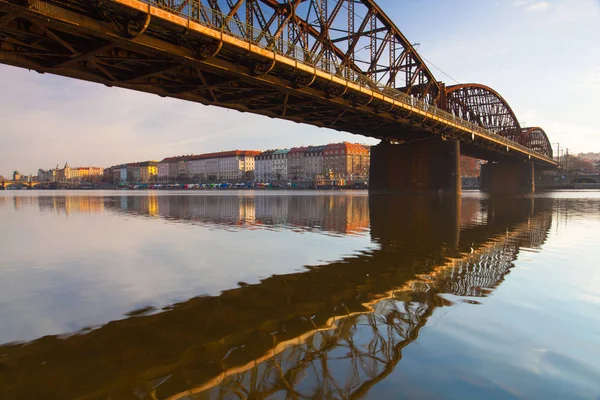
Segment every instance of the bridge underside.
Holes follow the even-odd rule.
[[[129,89],[288,120],[392,141],[407,142],[435,136],[460,140],[462,154],[487,160],[499,161],[516,158],[522,159],[532,155],[523,146],[471,132],[460,125],[425,112],[348,81],[251,44],[135,0],[125,0],[98,2],[64,1],[40,1],[0,0],[0,63]],[[534,157],[534,161],[547,166],[548,160],[543,157]],[[146,14],[139,9],[143,6],[150,13]]]

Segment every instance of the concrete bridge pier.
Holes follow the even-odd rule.
[[[494,163],[490,162],[482,165],[480,181],[481,183],[481,190],[487,192],[495,194],[506,194],[529,193],[535,192],[535,168],[533,162],[529,161],[509,161]]]
[[[455,195],[461,193],[460,154],[460,146],[457,140],[444,140],[437,138],[422,140],[410,143],[398,144],[391,144],[384,141],[378,145],[371,148],[371,158],[369,191],[374,194],[381,193],[404,194],[450,194]]]

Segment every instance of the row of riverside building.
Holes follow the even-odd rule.
[[[62,169],[57,164],[56,168],[47,170],[39,169],[37,176],[21,176],[16,170],[13,174],[13,180],[18,181],[60,182],[97,182],[103,180],[104,168],[100,167],[87,166],[85,167],[72,167],[66,162]]]
[[[237,150],[195,155],[185,155],[166,158],[160,161],[149,161],[112,166],[104,171],[105,181],[120,184],[151,183],[190,183],[225,182],[234,183],[241,182],[280,183],[294,181],[312,182],[323,181],[347,181],[368,180],[370,157],[370,148],[364,145],[345,142],[325,145],[269,150],[263,152],[252,150]]]
[[[364,180],[368,179],[370,159],[370,148],[360,144],[344,143],[331,144],[320,146],[313,146],[279,150],[270,150],[260,153],[255,160],[255,180],[264,183],[284,181],[346,180]]]
[[[184,182],[235,182],[252,181],[254,178],[255,162],[255,158],[261,152],[250,150],[236,150],[213,153],[209,153],[197,155],[193,155],[170,157],[164,159],[158,163],[158,174],[157,179],[159,183]]]
[[[263,183],[368,181],[370,158],[370,146],[344,142],[317,146],[297,147],[289,149],[276,149],[264,151],[246,150],[238,150],[192,155],[169,157],[159,161],[132,162],[113,166],[108,168],[96,167],[71,167],[67,162],[64,167],[46,170],[40,169],[37,176],[21,176],[16,170],[13,179],[46,182],[78,183],[83,182],[103,182],[122,185],[132,184],[205,183],[245,183],[252,182]]]

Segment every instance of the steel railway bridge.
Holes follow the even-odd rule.
[[[522,127],[507,102],[494,89],[478,84],[465,84],[447,87],[435,78],[415,49],[394,23],[373,0],[0,0],[0,63],[115,86],[329,128],[381,139],[382,144],[372,149],[371,190],[421,193],[460,192],[458,156],[462,154],[488,160],[483,176],[486,187],[492,191],[530,191],[534,189],[534,167],[549,168],[556,166],[548,138],[543,129]]]

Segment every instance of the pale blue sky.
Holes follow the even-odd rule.
[[[418,52],[449,76],[432,67],[435,76],[449,85],[458,82],[475,82],[491,86],[506,98],[524,126],[542,126],[553,141],[576,152],[600,151],[600,124],[598,120],[600,95],[600,0],[378,0],[379,4],[413,43],[419,43]],[[0,175],[9,176],[14,168],[28,174],[60,164],[106,166],[129,161],[164,158],[168,156],[233,149],[262,149],[342,141],[375,142],[363,137],[294,123],[130,91],[4,66],[0,67]]]

